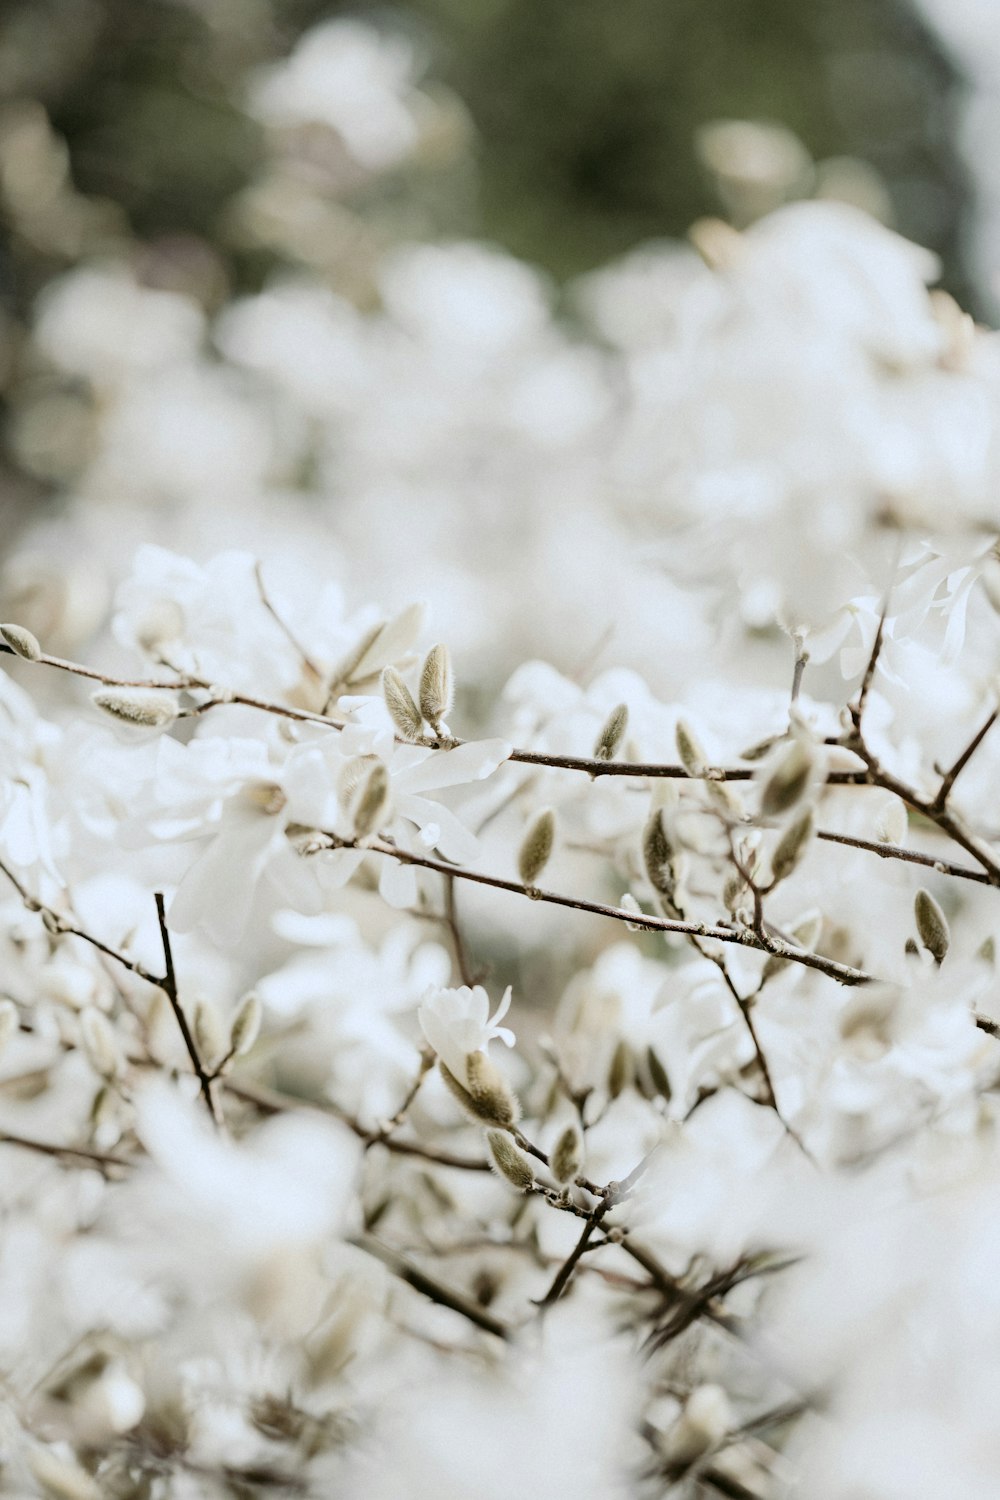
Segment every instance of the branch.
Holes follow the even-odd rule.
[[[884,859],[892,859],[933,869],[938,873],[982,884],[991,885],[996,884],[985,870],[974,870],[965,866],[942,860],[933,855],[891,844],[867,840],[828,830],[816,830],[816,836],[819,840],[831,842],[874,854]]]
[[[67,1159],[78,1162],[85,1166],[95,1166],[106,1172],[109,1167],[128,1168],[132,1165],[126,1158],[109,1153],[103,1153],[83,1148],[40,1141],[4,1130],[0,1130],[0,1143],[17,1147],[57,1159]]]
[[[459,1314],[478,1327],[503,1340],[510,1340],[513,1331],[476,1302],[443,1286],[381,1241],[368,1233],[349,1238],[348,1242],[382,1262],[391,1272],[430,1300]]]
[[[746,929],[683,921],[646,914],[528,886],[524,883],[465,869],[442,860],[413,853],[393,843],[375,839],[365,841],[349,840],[328,832],[317,831],[325,842],[314,847],[359,849],[460,879],[513,893],[528,898],[621,921],[633,928],[710,939],[758,951],[804,965],[849,986],[870,982],[872,976],[863,971],[799,948],[768,935],[764,938]]]
[[[1000,710],[995,708],[983,724],[963,750],[954,763],[943,775],[941,783],[932,805],[938,813],[943,810],[956,780],[977,750],[997,720]]]
[[[194,1038],[179,1000],[170,939],[166,922],[164,898],[162,892],[155,892],[155,899],[157,914],[164,954],[166,973],[159,986],[166,995],[175,1017],[204,1101],[212,1119],[218,1126],[223,1123],[222,1114],[212,1088],[212,1078],[203,1063]]]

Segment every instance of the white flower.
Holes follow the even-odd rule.
[[[466,1073],[466,1059],[470,1053],[478,1051],[488,1052],[489,1044],[495,1039],[512,1048],[515,1043],[515,1035],[511,1030],[498,1024],[506,1014],[511,1004],[511,986],[507,988],[493,1016],[489,1015],[489,997],[483,986],[443,988],[429,992],[419,1008],[418,1018],[426,1040],[456,1078],[464,1080]]]

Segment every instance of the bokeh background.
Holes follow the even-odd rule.
[[[394,6],[313,0],[5,0],[0,29],[0,351],[0,546],[7,555],[23,527],[58,515],[94,456],[94,385],[52,360],[33,335],[48,287],[73,270],[93,265],[123,265],[139,287],[181,293],[212,318],[232,300],[301,274],[369,314],[381,301],[378,267],[392,245],[417,241],[484,240],[541,269],[558,313],[563,287],[639,245],[684,237],[694,222],[715,216],[741,229],[789,198],[834,198],[856,203],[940,257],[942,285],[982,320],[995,314],[993,141],[999,69],[992,0],[621,0],[414,0]],[[360,20],[384,39],[375,57],[369,31],[342,32],[336,57],[315,29],[337,17]]]

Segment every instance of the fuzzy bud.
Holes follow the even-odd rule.
[[[729,1429],[732,1418],[728,1397],[721,1387],[710,1383],[694,1388],[686,1402],[684,1408],[673,1427],[667,1435],[665,1443],[666,1456],[672,1464],[687,1466],[721,1442]]]
[[[442,720],[450,711],[453,699],[453,679],[448,648],[441,643],[431,648],[425,660],[421,674],[419,693],[420,711],[425,719],[436,731],[440,730]]]
[[[926,889],[920,888],[916,894],[914,902],[914,912],[918,935],[923,946],[931,955],[936,965],[940,965],[947,953],[950,943],[950,929],[941,907]]]
[[[631,913],[638,917],[643,915],[641,907],[635,897],[629,892],[625,892],[621,897],[619,905],[621,910]],[[646,930],[641,922],[625,921],[626,931],[635,932]]]
[[[807,811],[793,822],[782,835],[772,853],[771,861],[772,881],[775,885],[791,874],[804,856],[813,835],[813,818],[811,810]]]
[[[678,719],[675,732],[675,738],[678,755],[683,766],[688,775],[694,778],[704,778],[708,768],[708,760],[704,750],[690,726],[684,719]]]
[[[193,1035],[202,1064],[208,1068],[212,1067],[226,1052],[226,1039],[219,1013],[215,1005],[205,999],[197,1001],[194,1009],[193,1022]]]
[[[650,816],[643,831],[642,848],[643,860],[647,877],[654,890],[663,895],[672,895],[675,885],[673,870],[674,851],[665,828],[662,809],[656,809]]]
[[[583,1151],[583,1144],[580,1132],[576,1125],[570,1123],[561,1133],[552,1150],[549,1161],[550,1169],[557,1182],[564,1185],[573,1181],[581,1170]]]
[[[358,791],[353,812],[353,821],[355,837],[363,839],[370,835],[384,818],[390,801],[390,780],[387,766],[380,760],[376,760]]]
[[[876,839],[880,842],[900,846],[905,843],[908,830],[908,816],[905,804],[898,797],[892,797],[885,802],[878,811],[875,826]]]
[[[603,726],[596,740],[593,753],[594,757],[601,761],[611,761],[619,747],[627,729],[629,715],[627,704],[621,703],[613,710]]]
[[[420,737],[422,730],[422,719],[421,714],[398,670],[388,665],[382,672],[381,681],[383,697],[390,715],[401,737],[405,740],[415,740]]]
[[[80,1023],[82,1043],[89,1062],[96,1072],[103,1078],[112,1079],[119,1073],[122,1061],[114,1029],[105,1015],[94,1007],[89,1007],[81,1013]]]
[[[165,729],[173,723],[177,716],[178,708],[175,698],[170,693],[153,689],[122,689],[110,687],[99,690],[92,695],[94,705],[112,717],[130,726],[146,729]]]
[[[515,1123],[519,1115],[518,1102],[501,1074],[489,1062],[484,1053],[470,1053],[466,1060],[467,1086],[454,1076],[445,1063],[439,1059],[438,1068],[444,1082],[463,1109],[476,1121],[505,1129]]]
[[[0,624],[0,636],[10,648],[13,653],[29,661],[39,661],[43,655],[39,642],[32,632],[15,623]]]
[[[648,1046],[646,1052],[646,1062],[651,1082],[655,1093],[669,1102],[672,1096],[672,1090],[667,1072],[662,1062],[652,1046]]]
[[[35,1481],[51,1500],[101,1500],[101,1489],[88,1472],[72,1459],[62,1457],[49,1448],[39,1447],[29,1454],[28,1461]]]
[[[620,1039],[615,1048],[609,1068],[607,1083],[608,1092],[611,1099],[616,1099],[632,1081],[634,1077],[634,1060],[630,1047],[624,1039]]]
[[[229,1051],[235,1057],[245,1056],[254,1045],[260,1030],[262,1018],[262,1005],[258,995],[251,993],[246,996],[238,1008],[233,1019],[230,1030]]]
[[[518,856],[518,870],[522,881],[526,886],[533,887],[547,864],[552,852],[555,835],[555,813],[550,809],[543,809],[530,825],[521,844]]]
[[[480,1110],[482,1118],[489,1118],[491,1122],[505,1127],[515,1123],[520,1113],[517,1102],[504,1076],[489,1059],[485,1051],[476,1050],[466,1056],[466,1085],[470,1095]]]
[[[500,1130],[488,1130],[487,1141],[493,1165],[499,1173],[516,1188],[522,1191],[528,1190],[534,1183],[534,1174],[527,1159],[517,1148],[506,1133]]]
[[[784,753],[764,783],[761,794],[761,812],[766,817],[773,817],[785,813],[798,803],[807,792],[814,768],[815,759],[811,746],[800,740],[795,740]]]

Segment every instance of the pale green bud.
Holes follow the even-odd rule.
[[[547,864],[553,849],[555,834],[555,813],[550,809],[543,809],[528,828],[521,845],[518,856],[518,869],[522,882],[529,887],[533,887]]]
[[[593,752],[594,758],[603,761],[612,761],[626,732],[629,714],[627,704],[621,703],[612,711],[597,737]]]
[[[246,1055],[254,1045],[260,1030],[263,1012],[261,1001],[256,994],[251,993],[244,998],[234,1015],[230,1031],[229,1051],[233,1056],[238,1057]]]
[[[399,733],[404,740],[414,740],[420,737],[422,730],[422,719],[421,714],[398,670],[388,665],[382,672],[381,680],[383,697],[391,717]]]
[[[121,1071],[122,1060],[114,1029],[105,1015],[94,1007],[88,1007],[81,1014],[80,1020],[81,1038],[88,1061],[101,1078],[112,1079]]]
[[[564,1185],[573,1181],[580,1173],[583,1154],[583,1143],[581,1134],[576,1125],[569,1123],[561,1133],[554,1146],[549,1159],[550,1169],[557,1182]]]
[[[634,1061],[631,1049],[625,1039],[620,1039],[615,1048],[609,1068],[607,1083],[608,1093],[612,1099],[617,1098],[634,1079]]]
[[[488,1061],[483,1053],[471,1053],[466,1061],[467,1075],[471,1073],[468,1087],[455,1077],[445,1063],[439,1059],[438,1068],[443,1080],[454,1097],[471,1118],[481,1123],[506,1128],[515,1123],[520,1114],[518,1103],[502,1076]],[[481,1057],[486,1066],[472,1060]]]
[[[421,674],[419,693],[420,713],[436,731],[440,730],[441,722],[451,709],[453,698],[453,682],[449,651],[445,645],[439,644],[432,647],[425,660]]]
[[[908,830],[908,817],[906,805],[897,797],[892,797],[883,804],[878,812],[875,825],[876,839],[880,842],[900,846],[905,842]]]
[[[662,809],[657,809],[650,816],[643,831],[642,850],[646,874],[654,890],[663,895],[671,895],[676,884],[673,871],[674,851],[665,827]]]
[[[794,740],[782,756],[762,787],[761,798],[761,813],[767,817],[773,817],[789,811],[807,792],[815,765],[815,757],[812,747],[802,740]]]
[[[52,1500],[101,1500],[101,1489],[91,1475],[72,1459],[59,1456],[49,1448],[39,1447],[29,1453],[28,1462],[35,1480]]]
[[[803,857],[813,836],[813,818],[811,810],[807,811],[791,823],[779,840],[773,851],[771,859],[772,882],[776,884],[792,873]]]
[[[387,767],[381,760],[377,760],[372,766],[357,793],[353,814],[354,836],[362,839],[368,837],[385,817],[390,803],[390,779]]]
[[[936,965],[940,965],[947,953],[950,943],[950,929],[941,907],[926,889],[920,888],[916,894],[914,902],[914,912],[919,939],[924,947],[931,955]]]
[[[466,1082],[468,1091],[481,1113],[481,1118],[489,1118],[492,1123],[505,1127],[514,1124],[520,1115],[519,1105],[504,1076],[489,1059],[485,1051],[476,1050],[466,1056]]]
[[[534,1174],[527,1159],[512,1142],[508,1134],[500,1130],[490,1130],[486,1132],[487,1142],[494,1167],[512,1185],[522,1191],[528,1190],[534,1184]]]
[[[703,778],[708,768],[708,760],[704,750],[690,726],[684,719],[678,719],[675,732],[677,751],[681,762],[690,777]]]
[[[201,1062],[204,1066],[209,1068],[219,1061],[226,1051],[226,1038],[218,1010],[214,1004],[209,1001],[203,999],[196,1001],[193,1018],[193,1035]]]
[[[104,712],[124,723],[135,727],[149,729],[165,729],[173,723],[177,716],[178,706],[172,694],[154,689],[123,689],[108,687],[93,693],[91,701]]]
[[[653,1048],[649,1046],[646,1051],[646,1061],[651,1081],[656,1093],[669,1102],[672,1096],[672,1090],[667,1072],[659,1057]]]
[[[0,636],[16,655],[31,661],[38,661],[43,655],[39,642],[32,632],[15,623],[0,624]]]

